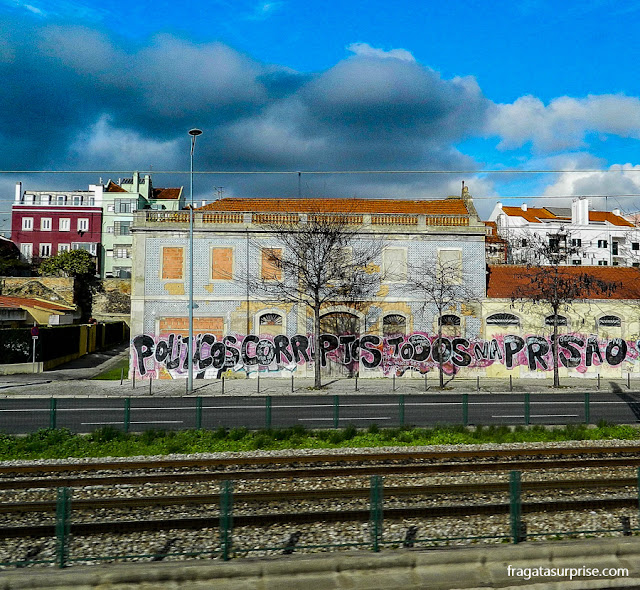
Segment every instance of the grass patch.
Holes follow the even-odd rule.
[[[127,379],[129,368],[129,358],[127,357],[122,359],[115,365],[111,368],[97,375],[92,379],[101,380],[119,380],[121,377],[121,372],[124,368],[124,378]]]
[[[465,444],[591,440],[640,440],[640,427],[601,423],[595,429],[581,425],[572,425],[558,429],[549,429],[541,426],[509,428],[505,426],[479,427],[472,431],[461,426],[425,428],[397,428],[381,429],[374,425],[366,429],[358,429],[352,425],[336,430],[307,430],[300,425],[291,428],[250,431],[245,428],[178,431],[149,430],[139,434],[125,433],[112,427],[105,427],[87,435],[77,435],[65,429],[43,429],[26,436],[0,434],[0,460],[56,458],[181,454],[206,452],[301,449],[306,448],[374,447],[389,446],[426,446],[442,444]]]

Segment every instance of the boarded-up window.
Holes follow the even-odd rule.
[[[407,251],[402,248],[386,248],[383,252],[383,277],[385,281],[390,281],[395,282],[402,281],[406,281],[407,275]]]
[[[445,277],[453,283],[462,283],[462,251],[459,249],[440,249],[438,252],[438,263],[439,267],[444,273]]]
[[[194,334],[200,334],[207,333],[215,335],[218,341],[223,338],[224,326],[224,321],[222,317],[207,317],[203,318],[193,318],[193,330]],[[163,336],[171,334],[179,334],[184,337],[188,336],[189,330],[188,317],[169,317],[160,319],[159,324],[159,333]]]
[[[232,279],[233,273],[233,248],[216,248],[218,247],[212,249],[212,267],[211,278],[214,280],[228,280]]]
[[[383,336],[406,335],[406,319],[404,316],[397,314],[390,314],[383,317]]]
[[[183,247],[162,247],[162,279],[175,280],[179,280],[183,279],[183,273],[184,251]]]
[[[280,281],[282,278],[282,266],[281,261],[282,253],[282,249],[276,248],[262,248],[262,254],[261,277],[263,280]]]

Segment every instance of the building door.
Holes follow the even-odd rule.
[[[321,334],[332,334],[338,337],[343,336],[353,336],[358,339],[360,335],[360,324],[359,319],[356,315],[346,312],[334,312],[322,316],[320,322]],[[336,353],[329,354],[327,358],[327,364],[323,371],[324,375],[335,376],[353,377],[357,373],[359,366],[359,362],[351,357],[351,347],[347,344],[348,350],[345,352],[345,346],[340,346]]]

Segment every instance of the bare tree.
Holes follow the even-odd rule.
[[[444,388],[444,374],[443,367],[444,363],[443,336],[443,318],[451,311],[458,310],[463,303],[470,303],[478,299],[481,294],[472,288],[469,275],[463,271],[461,259],[453,260],[441,259],[437,261],[428,261],[418,266],[409,269],[406,286],[413,295],[419,295],[424,301],[424,312],[428,308],[435,309],[438,327],[438,335],[432,349],[432,356],[438,362],[440,390]]]
[[[324,213],[319,210],[303,215],[285,213],[273,215],[266,228],[278,245],[268,248],[264,239],[254,238],[253,245],[261,250],[267,269],[262,276],[251,284],[254,293],[271,300],[282,301],[304,305],[313,314],[314,388],[321,388],[321,310],[328,305],[343,305],[355,307],[370,299],[377,291],[381,280],[379,270],[372,265],[382,248],[382,242],[374,233],[364,234],[359,215],[352,213]]]
[[[512,299],[545,304],[552,310],[551,323],[553,330],[551,339],[554,387],[559,388],[558,328],[560,324],[559,310],[569,309],[573,303],[584,299],[589,295],[606,297],[616,290],[619,284],[600,279],[579,267],[566,265],[572,254],[576,254],[579,248],[573,245],[569,233],[560,232],[547,240],[533,233],[529,238],[527,258],[529,261],[521,272],[516,273],[517,288],[518,296]]]

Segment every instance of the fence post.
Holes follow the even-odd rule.
[[[229,561],[232,544],[233,520],[233,482],[229,480],[225,480],[221,482],[220,495],[220,539],[221,555],[224,561]]]
[[[199,429],[198,430],[202,428],[202,397],[198,396],[196,399],[196,429]]]
[[[588,424],[587,425],[591,423],[590,416],[590,394],[589,392],[585,392],[584,397],[584,406],[585,424]]]
[[[627,385],[628,389],[631,389],[631,374],[629,371],[627,374]]]
[[[135,367],[132,372],[132,389],[136,390],[135,389],[135,383],[136,379],[135,374]]]
[[[333,425],[334,429],[338,429],[339,419],[339,396],[334,394],[333,399]]]
[[[640,516],[640,467],[638,467],[637,470],[637,482],[638,496],[638,500],[639,518]]]
[[[125,398],[124,403],[124,430],[125,432],[129,432],[130,422],[130,409],[131,399],[129,398]]]
[[[49,425],[50,429],[55,429],[57,422],[57,401],[55,398],[51,398],[50,400]]]
[[[57,490],[56,513],[56,524],[55,528],[56,534],[56,564],[58,568],[65,568],[69,557],[68,553],[69,549],[68,545],[69,541],[70,523],[71,489],[65,487],[59,487]]]
[[[464,426],[468,426],[468,393],[463,393],[462,396],[462,414],[463,424]]]
[[[358,389],[358,375],[356,372],[355,379],[355,390],[357,393]]]
[[[272,399],[269,395],[265,397],[265,427],[268,431],[271,429],[272,413]]]
[[[294,376],[292,373],[291,380],[291,393],[294,393]]]
[[[403,427],[405,423],[405,398],[404,394],[400,394],[402,395],[399,395],[398,403],[399,419],[400,426]]]
[[[380,552],[380,543],[382,539],[383,519],[383,487],[382,476],[375,475],[370,477],[370,512],[369,527],[372,546],[373,552]]]
[[[260,391],[260,372],[258,368],[257,377],[257,392],[259,395]]]
[[[477,391],[480,391],[480,378],[481,377],[477,376],[477,388],[476,386]]]
[[[509,387],[511,393],[513,390],[512,376],[510,373],[509,378]]]
[[[222,378],[222,388],[221,393],[224,394],[225,392],[225,377],[223,373]]]
[[[396,377],[395,372],[392,377],[392,390],[394,393],[396,389],[395,382]]]
[[[150,372],[149,379],[149,394],[151,397],[152,393],[152,386],[153,378],[151,373]]]
[[[524,415],[525,425],[530,425],[530,395],[527,391],[527,393],[525,393],[524,402]]]
[[[424,391],[427,392],[428,390],[428,377],[427,379],[428,373],[425,372],[424,379]]]
[[[123,383],[124,373],[124,368],[121,368],[121,373],[120,384],[122,387]]]
[[[521,539],[521,516],[522,512],[521,499],[521,473],[515,470],[510,472],[509,491],[510,489],[510,518],[512,542],[515,544],[519,543]]]
[[[600,390],[600,375],[598,372],[597,379],[597,389]]]

